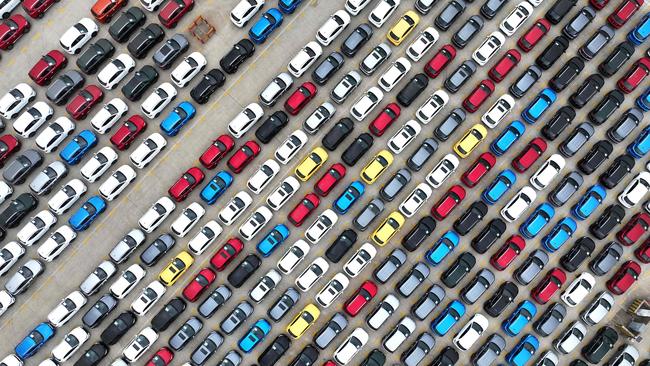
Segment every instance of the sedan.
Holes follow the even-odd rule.
[[[67,66],[68,61],[64,54],[57,50],[51,50],[40,58],[32,67],[27,74],[36,84],[41,86],[48,85],[56,73]]]

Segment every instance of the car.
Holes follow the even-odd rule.
[[[473,238],[471,244],[473,249],[482,254],[486,252],[503,234],[506,228],[506,224],[500,219],[497,218],[492,220],[480,231],[478,235]]]
[[[606,197],[606,191],[604,187],[598,184],[597,184],[589,188],[582,197],[579,202],[574,205],[571,212],[574,216],[580,220],[585,220],[593,213]]]
[[[547,70],[551,68],[556,61],[559,56],[564,53],[568,49],[569,45],[569,41],[565,36],[560,35],[553,39],[553,41],[547,45],[547,46],[538,56],[535,60],[536,65],[543,70]]]
[[[264,113],[262,107],[256,103],[252,103],[248,105],[229,122],[228,126],[228,130],[237,140],[241,137],[255,124],[262,118]]]
[[[648,31],[648,16],[646,15],[641,18],[636,24],[634,28],[628,32],[627,36],[627,40],[636,45],[642,44],[649,36]]]
[[[289,96],[284,105],[285,110],[291,115],[297,115],[305,106],[308,102],[314,98],[317,92],[317,88],[313,83],[309,82],[305,82]]]
[[[543,127],[541,132],[544,137],[553,142],[570,124],[575,118],[576,114],[575,110],[569,106],[564,106],[559,109]]]
[[[621,116],[607,131],[607,138],[614,143],[618,143],[622,141],[629,136],[638,125],[642,118],[643,113],[640,109],[636,108],[631,108],[624,112]]]
[[[180,88],[185,86],[200,72],[206,67],[207,61],[203,55],[199,52],[193,52],[184,58],[179,65],[177,65],[171,73],[170,77],[174,84]]]
[[[456,152],[461,158],[465,158],[470,155],[473,150],[482,142],[487,134],[487,129],[480,124],[476,124],[469,129],[468,129],[461,139],[453,145],[454,152]]]
[[[209,295],[199,306],[198,310],[201,315],[207,318],[211,317],[230,299],[232,295],[232,291],[225,285],[220,285],[212,291]]]
[[[159,236],[150,244],[144,249],[140,255],[140,260],[146,265],[150,267],[154,265],[175,245],[176,241],[171,235],[166,233]]]
[[[328,122],[332,118],[336,111],[336,108],[332,104],[328,102],[324,102],[311,113],[303,123],[303,129],[308,133],[312,135],[316,134],[324,124]]]
[[[477,64],[472,60],[466,60],[462,63],[445,79],[444,86],[447,91],[454,94],[460,90],[471,78],[475,73],[477,69]]]
[[[200,196],[203,201],[210,205],[214,204],[217,200],[220,197],[226,192],[231,185],[233,181],[233,177],[230,173],[223,171],[218,172],[202,190]]]
[[[142,26],[146,20],[145,13],[138,7],[133,6],[120,14],[112,23],[109,28],[109,33],[114,40],[118,42],[126,42],[138,27]],[[119,7],[114,7],[111,11],[113,16],[119,9]],[[127,2],[122,2],[121,7],[125,6]],[[119,1],[113,4],[113,5],[119,3]]]
[[[5,161],[14,153],[20,149],[20,141],[10,134],[0,136],[0,166],[2,166]]]
[[[59,154],[59,156],[63,161],[69,165],[76,165],[89,151],[91,149],[95,147],[98,141],[97,136],[89,130],[82,130],[79,134],[66,144]]]
[[[96,195],[89,198],[68,220],[70,227],[76,231],[84,231],[107,209],[106,201],[99,196]]]
[[[190,302],[195,302],[207,289],[214,281],[216,278],[216,273],[212,269],[208,268],[203,268],[194,278],[194,279],[187,284],[183,290],[182,294],[185,299]]]
[[[556,267],[550,270],[545,276],[531,291],[531,296],[538,304],[543,305],[547,303],[550,299],[561,287],[566,281],[566,274],[560,269]]]
[[[402,250],[398,249],[394,249],[386,259],[382,263],[381,265],[377,267],[373,273],[373,278],[379,282],[379,283],[384,284],[389,280],[406,261],[407,256]]]
[[[145,100],[141,105],[141,111],[148,117],[152,119],[157,118],[164,109],[176,98],[177,91],[169,82],[164,82],[157,87]]]
[[[559,146],[558,150],[563,156],[568,158],[571,157],[577,153],[595,133],[594,127],[588,122],[584,122],[577,126],[571,133]]]
[[[172,286],[187,270],[194,262],[193,258],[187,251],[182,251],[176,255],[161,271],[158,276],[159,281],[164,285],[168,287]]]
[[[115,53],[115,47],[109,40],[102,38],[91,44],[86,49],[79,57],[76,62],[76,64],[81,71],[89,75],[95,73],[103,63],[109,59]],[[74,73],[77,71],[68,71],[63,75]]]
[[[472,59],[481,66],[483,66],[488,63],[491,58],[498,52],[501,47],[505,42],[505,38],[503,34],[499,31],[495,31],[488,35],[481,45],[476,49],[472,55]]]
[[[102,331],[101,336],[102,343],[108,345],[112,345],[118,342],[135,324],[137,318],[136,315],[129,311],[125,311],[115,318],[115,320],[107,327]]]
[[[525,52],[531,51],[544,36],[550,31],[551,25],[546,19],[540,18],[528,29],[526,33],[519,38],[517,42],[518,47]]]
[[[423,73],[419,73],[409,80],[409,81],[400,91],[397,96],[397,101],[399,105],[403,107],[407,107],[411,105],[424,90],[428,84],[428,80],[427,76]]]
[[[384,91],[389,92],[404,78],[411,68],[411,62],[404,57],[400,57],[393,62],[386,69],[381,76],[378,82],[379,85]]]
[[[393,155],[389,151],[385,150],[381,150],[365,166],[361,171],[360,176],[364,183],[369,184],[373,184],[392,163],[393,161]]]
[[[25,254],[25,249],[21,245],[14,241],[11,241],[6,244],[0,250],[0,275],[3,275],[8,272],[11,267]]]
[[[422,283],[427,278],[430,273],[429,267],[423,262],[417,262],[411,269],[408,274],[403,277],[396,285],[396,291],[402,296],[406,298],[413,294]]]
[[[609,291],[615,295],[620,295],[625,293],[638,279],[641,273],[641,268],[639,264],[633,261],[628,261],[624,263],[619,269],[607,282],[607,287]]]
[[[634,215],[616,235],[617,239],[624,245],[628,246],[632,245],[637,242],[644,233],[648,230],[648,226],[650,222],[650,217],[645,213],[639,213]]]
[[[558,175],[565,165],[565,159],[561,155],[557,154],[553,154],[545,161],[531,177],[529,180],[532,186],[536,189],[541,191],[548,187],[554,178]]]
[[[386,245],[392,238],[402,227],[405,221],[404,216],[400,213],[396,211],[392,211],[386,219],[378,226],[372,234],[371,238],[373,242],[380,246]]]
[[[606,244],[590,263],[589,267],[592,272],[598,276],[602,276],[609,272],[616,264],[622,256],[623,252],[623,247],[616,242],[613,241]]]
[[[289,237],[290,233],[288,228],[283,224],[277,224],[272,230],[268,232],[262,240],[256,245],[256,249],[261,253],[263,257],[267,257],[279,246]]]
[[[82,18],[75,24],[66,30],[59,39],[59,42],[62,48],[69,54],[78,54],[87,42],[98,33],[99,28],[95,22],[88,18]]]
[[[391,56],[392,52],[391,48],[385,43],[381,43],[374,47],[373,50],[364,57],[359,65],[359,69],[367,76],[371,75]]]
[[[487,100],[494,90],[494,84],[491,80],[485,79],[478,84],[473,90],[463,101],[463,106],[468,112],[473,113],[477,111],[486,100]]]
[[[456,49],[450,44],[446,44],[441,47],[437,52],[427,63],[424,68],[424,72],[431,78],[434,79],[452,62],[456,55]]]
[[[390,332],[383,337],[382,342],[384,349],[391,353],[395,352],[403,343],[415,330],[416,326],[414,321],[410,317],[406,316],[401,319],[401,320]]]
[[[68,61],[65,55],[61,52],[57,50],[51,50],[39,58],[39,59],[31,68],[28,73],[28,75],[37,85],[44,86],[49,84],[52,79],[59,71],[67,66]]]
[[[381,0],[373,9],[368,16],[368,20],[369,20],[371,24],[380,29],[385,23],[392,15],[400,4],[400,0]]]
[[[81,326],[74,328],[69,332],[68,332],[62,341],[56,346],[52,350],[52,359],[58,362],[64,362],[70,359],[80,348],[88,339],[91,334],[82,327]]]
[[[470,349],[482,335],[489,325],[488,319],[480,313],[478,313],[468,320],[468,321],[459,331],[454,337],[452,341],[454,345],[462,351],[465,351]]]
[[[433,192],[429,186],[425,183],[420,183],[399,206],[400,212],[406,217],[412,217],[426,202]],[[383,190],[379,193],[383,192]]]
[[[475,161],[465,172],[461,177],[461,181],[469,188],[475,187],[485,175],[489,172],[496,162],[494,155],[488,152],[480,155]]]
[[[552,78],[549,83],[550,87],[557,93],[560,92],[569,86],[582,71],[584,68],[584,62],[581,58],[576,56],[571,58],[568,62],[564,64]]]
[[[166,291],[166,287],[158,281],[153,281],[143,289],[141,293],[137,299],[132,302],[131,307],[131,311],[137,315],[142,316],[148,312],[153,306],[153,305],[159,301]]]
[[[543,70],[539,67],[535,65],[531,65],[521,74],[517,78],[513,84],[509,87],[509,94],[518,99],[522,98],[532,87],[539,79],[542,75]]]
[[[285,253],[278,262],[277,266],[280,271],[285,274],[290,274],[305,257],[308,253],[310,247],[304,240],[300,239],[293,244]]]
[[[520,226],[519,231],[524,238],[531,239],[538,235],[544,227],[548,224],[555,214],[555,211],[551,205],[545,202],[538,206],[535,210]],[[522,196],[520,199],[526,200],[526,197]],[[524,196],[529,196],[526,192]]]
[[[476,261],[475,257],[471,253],[467,252],[462,252],[456,259],[441,275],[441,280],[443,284],[449,288],[455,288],[469,272],[471,268],[475,265]]]
[[[455,231],[462,236],[468,234],[482,219],[487,213],[488,209],[487,205],[481,201],[477,200],[471,204],[459,218],[454,222],[453,226]]]
[[[349,284],[349,281],[345,275],[341,273],[338,273],[332,277],[324,287],[319,291],[315,297],[316,302],[320,305],[325,308],[329,307],[342,293],[346,289]]]
[[[350,143],[341,156],[341,160],[348,166],[354,166],[360,159],[370,148],[373,145],[374,139],[369,133],[363,133],[358,135],[356,139]]]
[[[343,56],[338,52],[332,52],[329,56],[319,63],[312,73],[312,78],[317,84],[322,86],[328,82],[333,76],[344,64],[344,60]]]
[[[321,349],[326,349],[342,331],[347,328],[348,322],[344,315],[340,312],[336,312],[330,319],[316,334],[314,337],[314,341],[315,345]]]
[[[267,312],[267,314],[273,321],[277,322],[284,318],[288,313],[297,303],[301,297],[299,292],[293,287],[289,287],[274,303]]]
[[[584,338],[587,332],[585,325],[578,321],[574,321],[576,322],[571,323],[567,329],[559,336],[561,337],[555,339],[553,343],[554,348],[561,354],[567,354],[574,350]]]
[[[586,78],[580,87],[569,97],[569,101],[573,107],[577,108],[577,109],[581,108],[589,102],[600,90],[604,84],[604,80],[599,74],[593,74]]]
[[[368,333],[361,328],[355,328],[349,336],[338,346],[334,352],[333,358],[337,362],[342,365],[347,365],[356,355],[364,345],[368,342],[369,338]],[[387,0],[392,2],[393,0]],[[386,0],[381,1],[386,2]]]
[[[513,9],[509,15],[505,17],[503,21],[500,23],[499,28],[504,35],[509,37],[513,35],[533,13],[534,7],[530,3],[526,1],[522,1]]]
[[[191,11],[194,5],[194,0],[173,0],[175,1],[168,2],[163,5],[158,14],[158,19],[162,25],[168,28],[174,28],[183,16],[190,11]]]
[[[352,70],[342,77],[336,85],[331,91],[330,94],[331,99],[338,104],[343,103],[349,96],[360,84],[362,79],[360,74],[356,71]]]
[[[484,22],[482,18],[478,15],[474,15],[467,19],[463,24],[453,36],[452,38],[452,42],[458,49],[462,49],[479,33],[483,26]]]
[[[175,34],[163,43],[153,54],[152,59],[157,66],[164,70],[170,68],[177,58],[189,48],[189,42],[186,37],[180,34]],[[185,65],[185,69],[189,68],[189,72],[193,71],[191,65]],[[194,61],[206,61],[199,58]]]
[[[460,294],[461,299],[467,304],[474,304],[488,289],[494,282],[495,278],[493,273],[487,269],[482,269],[472,278],[468,284],[461,289]]]
[[[287,138],[276,150],[274,156],[281,164],[285,165],[292,159],[293,159],[306,143],[308,138],[304,132],[300,130],[296,130],[290,134]]]
[[[263,6],[266,2],[263,0],[253,0],[255,1],[241,0],[237,4],[230,13],[230,19],[236,26],[241,28],[247,24],[249,20],[253,18],[256,14]]]
[[[533,138],[528,144],[513,160],[511,164],[514,169],[518,172],[522,173],[528,170],[546,150],[547,146],[546,142],[540,138]]]
[[[147,89],[151,86],[158,80],[159,74],[151,65],[145,65],[137,71],[135,73],[131,79],[121,88],[123,96],[132,101],[138,101]]]
[[[643,4],[642,2],[635,0],[630,0],[628,1],[622,1],[616,9],[608,16],[607,21],[613,28],[618,29],[624,26],[627,22],[639,9]]]
[[[243,242],[237,238],[229,238],[215,253],[210,260],[211,265],[219,272],[224,270],[227,266],[243,249]],[[256,262],[259,266],[259,262],[256,261],[257,257],[255,256],[248,256],[237,268],[248,269],[255,268]],[[232,278],[234,280],[236,276]]]
[[[451,329],[460,319],[461,317],[465,315],[466,309],[464,305],[458,300],[452,300],[446,307],[431,323],[431,330],[440,337],[444,337]]]
[[[258,194],[265,188],[278,173],[280,169],[279,164],[273,160],[269,159],[261,165],[258,169],[249,179],[247,183],[247,186],[253,193]]]
[[[246,240],[250,240],[254,238],[268,222],[272,219],[273,213],[265,206],[259,206],[248,218],[239,228],[239,234]]]
[[[288,202],[288,201],[296,192],[299,189],[300,185],[297,179],[293,176],[289,176],[283,180],[267,198],[266,201],[267,205],[275,211],[277,211]]]
[[[618,88],[626,94],[628,94],[635,90],[650,73],[650,58],[642,57],[633,64],[631,66],[623,76],[618,80],[617,84]]]
[[[115,132],[110,138],[110,142],[120,151],[128,149],[131,143],[146,129],[147,123],[140,115],[133,115],[126,120]],[[170,121],[180,108],[175,108],[171,118],[169,117],[164,120],[162,126],[165,128],[160,128],[169,135],[167,128]]]
[[[30,30],[31,26],[28,20],[23,16],[19,14],[15,14],[6,18],[2,24],[0,24],[0,49],[5,50],[11,50],[19,39],[23,37]]]
[[[538,249],[532,252],[530,256],[526,259],[522,265],[515,270],[514,275],[515,279],[522,285],[528,285],[542,270],[544,266],[548,263],[549,259],[548,255],[544,252]]]
[[[357,215],[353,220],[353,224],[355,228],[361,231],[365,231],[370,225],[383,212],[384,206],[383,202],[379,199],[375,198],[367,204],[365,206]]]
[[[490,260],[490,264],[496,269],[502,271],[506,269],[514,260],[525,248],[526,244],[525,240],[519,235],[513,235],[491,256]]]
[[[54,337],[56,330],[54,327],[46,322],[44,322],[39,324],[25,337],[15,346],[14,351],[16,356],[21,360],[27,359],[37,353],[39,349]]]
[[[196,224],[203,216],[205,214],[205,210],[198,202],[193,202],[185,208],[173,222],[170,227],[171,231],[176,235],[180,237],[184,237]]]
[[[5,289],[9,295],[14,297],[28,290],[35,279],[41,275],[44,270],[44,266],[42,262],[36,259],[31,259],[26,262],[9,278],[5,284]]]
[[[567,314],[567,310],[565,306],[558,302],[556,302],[549,306],[533,324],[533,329],[535,332],[543,337],[547,337],[556,330],[563,321]]]
[[[109,289],[111,295],[117,299],[122,299],[126,297],[144,277],[146,275],[146,271],[141,265],[137,264],[133,264],[125,269],[118,278],[118,279],[113,282]]]
[[[597,70],[602,73],[604,76],[609,77],[613,75],[622,68],[625,63],[631,58],[634,51],[634,44],[626,41],[619,43],[599,65]]]
[[[242,172],[255,158],[261,151],[260,147],[254,140],[249,140],[242,146],[228,159],[227,164],[228,167],[233,173],[238,174]]]
[[[348,212],[354,203],[358,201],[363,194],[365,190],[364,185],[358,181],[353,181],[346,189],[343,193],[341,193],[338,197],[333,203],[333,208],[337,213],[342,215]]]
[[[350,15],[344,10],[339,10],[330,16],[321,26],[318,30],[316,34],[316,38],[322,46],[327,46],[337,38],[350,23]]]
[[[219,219],[224,225],[228,226],[238,219],[241,215],[252,203],[252,199],[250,195],[244,191],[239,191],[218,214]]]
[[[491,364],[504,351],[506,346],[506,342],[504,338],[498,334],[492,334],[482,346],[472,355],[471,359],[474,364],[479,365]]]
[[[440,187],[444,182],[447,179],[455,172],[459,164],[458,158],[453,154],[448,154],[443,157],[427,176],[426,178],[427,182],[434,188]]]
[[[350,110],[350,112],[353,118],[360,122],[368,116],[381,101],[383,98],[384,94],[379,88],[375,87],[371,87],[370,89],[355,101]]]
[[[103,106],[101,110],[94,115],[90,121],[91,125],[96,132],[103,134],[109,131],[117,122],[120,119],[125,115],[128,110],[128,106],[120,98],[113,98]]]
[[[91,14],[101,23],[108,23],[116,12],[121,8],[126,5],[126,1],[113,1],[97,0],[93,5],[91,9]]]
[[[151,346],[157,339],[159,335],[155,330],[150,327],[145,327],[132,339],[122,351],[122,358],[128,362],[134,362],[138,360]]]
[[[522,113],[522,117],[528,124],[533,124],[539,120],[542,116],[545,111],[554,103],[556,99],[556,95],[554,91],[549,88],[546,88],[541,91],[531,103],[529,103]]]
[[[409,169],[416,172],[421,170],[426,163],[433,155],[436,151],[438,147],[438,143],[432,138],[426,138],[420,145],[409,157],[406,164]]]
[[[607,121],[616,111],[624,101],[624,94],[617,90],[612,90],[602,98],[598,104],[588,113],[588,117],[589,121],[596,125],[600,125]]]
[[[175,209],[175,205],[172,200],[165,196],[157,200],[140,218],[138,222],[139,225],[145,232],[150,233],[154,231],[171,213]]]
[[[211,95],[215,93],[217,89],[224,85],[226,78],[224,74],[219,69],[215,68],[205,73],[198,84],[191,90],[190,95],[194,101],[200,104],[204,104],[208,102]]]
[[[167,142],[163,136],[158,133],[152,133],[137,146],[129,156],[130,161],[139,169],[143,169],[148,166],[151,162],[164,148],[167,144]]]
[[[35,99],[36,93],[32,87],[25,83],[18,83],[4,95],[0,100],[0,116],[6,119],[11,119],[20,112],[21,112],[26,105]],[[54,87],[58,87],[57,82],[49,87],[48,91]],[[59,77],[60,79],[63,75]]]
[[[56,216],[47,210],[43,210],[30,219],[30,221],[19,230],[16,235],[17,238],[20,243],[25,246],[30,246],[39,241],[39,239],[57,222]]]
[[[315,62],[322,54],[322,47],[318,43],[314,41],[310,41],[292,58],[288,64],[287,68],[290,74],[297,78],[303,75]],[[338,24],[333,18],[329,18],[336,24]]]
[[[408,120],[388,141],[388,147],[394,154],[398,154],[404,150],[417,136],[421,130],[420,124],[414,120]]]
[[[427,53],[428,53],[439,38],[439,33],[434,27],[428,27],[419,33],[418,37],[410,44],[406,51],[407,56],[414,62],[419,61]]]
[[[345,40],[341,46],[341,52],[345,55],[349,57],[353,57],[369,40],[373,36],[373,31],[371,27],[367,23],[363,23],[358,26],[347,36]]]
[[[416,12],[412,11],[407,11],[393,26],[389,31],[387,35],[387,38],[393,45],[398,46],[404,41],[417,25],[420,19]]]
[[[532,358],[539,348],[539,342],[535,336],[529,334],[525,334],[520,340],[505,356],[506,361],[511,365],[522,366],[526,364]]]
[[[594,337],[585,345],[581,351],[581,353],[585,359],[594,364],[596,364],[602,361],[607,353],[612,349],[619,338],[618,334],[614,328],[605,325],[604,327],[600,328]]]
[[[128,73],[134,70],[135,66],[135,62],[129,55],[122,53],[101,69],[97,76],[100,85],[108,90],[114,89],[120,81],[124,79]]]
[[[374,297],[377,293],[377,286],[371,281],[364,281],[354,294],[344,303],[343,308],[348,315],[352,317],[356,316]]]
[[[422,361],[426,356],[427,354],[431,352],[435,345],[435,340],[433,336],[426,332],[422,332],[418,337],[416,341],[404,352],[400,358],[400,360],[408,366],[416,365]]]
[[[481,118],[481,121],[487,126],[492,129],[496,127],[507,115],[511,111],[515,104],[514,98],[507,94],[504,94],[493,104],[487,112],[485,112]]]
[[[588,175],[594,172],[603,162],[609,158],[609,156],[613,150],[613,147],[611,143],[605,140],[602,140],[595,143],[589,151],[578,163],[578,167],[581,172]]]
[[[591,256],[595,249],[595,242],[590,238],[585,236],[578,239],[573,245],[560,259],[560,263],[562,267],[565,271],[571,272],[575,272],[585,260]]]
[[[459,1],[453,0],[446,5],[434,20],[434,25],[442,31],[447,31],[453,24],[462,14],[465,10],[467,6],[465,2],[461,0]]]
[[[264,105],[268,107],[272,107],[282,95],[292,87],[293,83],[293,79],[287,72],[282,72],[275,77],[262,91],[259,95],[260,102]]]
[[[224,134],[213,140],[209,147],[203,152],[198,161],[207,169],[212,169],[216,167],[221,160],[234,148],[235,143],[232,137],[228,135]]]
[[[596,283],[595,278],[590,273],[584,272],[577,277],[571,282],[566,290],[562,293],[561,298],[569,307],[574,307],[578,305],[589,293],[593,288]]]
[[[201,184],[205,177],[204,173],[197,167],[193,167],[189,169],[169,188],[168,193],[176,202],[182,202],[197,186]]]
[[[247,60],[253,56],[255,52],[255,48],[254,43],[249,40],[244,38],[233,45],[229,52],[224,56],[220,59],[219,64],[223,70],[227,74],[232,74],[236,73],[241,65]]]
[[[626,150],[628,154],[637,159],[643,157],[650,149],[648,146],[650,139],[650,128],[644,128],[641,132],[631,144],[629,144]]]
[[[510,169],[506,169],[501,172],[498,175],[484,190],[481,195],[482,200],[489,205],[493,205],[497,203],[512,187],[516,181],[516,175]]]
[[[271,8],[260,16],[262,17],[256,21],[251,27],[249,31],[249,35],[252,41],[259,44],[264,43],[273,32],[276,29],[282,24],[283,20],[283,16],[279,9],[275,8]]]

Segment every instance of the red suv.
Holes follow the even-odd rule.
[[[543,139],[539,138],[535,138],[528,143],[528,144],[521,152],[518,156],[513,159],[512,163],[512,167],[518,172],[522,173],[528,170],[539,158],[545,151],[547,147],[546,143]]]
[[[489,79],[485,79],[480,82],[471,93],[467,96],[463,102],[463,106],[468,112],[472,113],[477,111],[481,106],[490,96],[495,90],[495,86],[493,82]]]
[[[632,217],[622,229],[618,232],[616,236],[620,243],[626,246],[632,245],[638,241],[642,236],[644,236],[650,227],[650,215],[643,213],[638,213]]]
[[[19,14],[14,14],[2,23],[0,25],[0,49],[5,50],[12,49],[15,43],[26,33],[30,30],[30,24],[25,18],[25,17]]]
[[[525,248],[526,244],[525,240],[521,236],[517,235],[513,235],[490,257],[490,262],[493,267],[499,271],[505,270],[517,257]]]
[[[639,264],[633,261],[627,261],[618,270],[607,283],[607,287],[613,294],[620,295],[624,294],[638,279],[641,273],[641,268]]]
[[[380,113],[369,125],[369,129],[372,134],[376,136],[382,136],[386,131],[397,119],[400,115],[402,109],[395,103],[389,103]]]
[[[25,11],[30,17],[35,18],[42,18],[47,10],[54,4],[60,0],[22,0],[22,6]]]
[[[49,83],[56,73],[67,66],[67,59],[62,52],[56,50],[52,50],[38,60],[30,70],[28,74],[31,79],[37,84],[41,86],[49,84]]]
[[[440,200],[432,207],[431,212],[434,217],[435,218],[440,221],[444,219],[450,214],[452,210],[460,204],[465,197],[466,194],[464,189],[459,185],[455,185],[450,188]]]
[[[169,195],[176,201],[179,202],[183,201],[191,192],[194,189],[204,180],[204,173],[200,169],[196,167],[192,167],[185,172],[168,190]]]
[[[190,302],[195,302],[199,298],[216,279],[216,273],[212,269],[208,268],[203,268],[194,278],[191,282],[187,284],[182,292],[183,297]]]
[[[618,29],[624,26],[628,20],[632,18],[635,13],[637,12],[644,2],[643,0],[625,0],[608,16],[607,20],[613,28]]]
[[[475,186],[480,181],[483,176],[489,172],[491,168],[495,165],[496,161],[496,157],[490,152],[482,153],[475,162],[465,172],[462,176],[461,180],[467,187],[471,188]]]
[[[17,138],[10,134],[7,134],[0,136],[0,167],[2,167],[7,159],[15,152],[19,150],[20,146],[20,141],[16,139]]]
[[[305,82],[293,92],[285,102],[284,107],[287,112],[292,115],[296,115],[304,108],[306,104],[314,98],[317,92],[317,88],[313,83],[309,82]]]
[[[249,140],[239,149],[231,156],[227,163],[230,170],[237,174],[241,172],[261,151],[260,147],[255,141]]]
[[[550,31],[551,25],[546,19],[540,18],[530,27],[526,33],[519,38],[517,44],[523,51],[528,52],[533,49],[540,40]]]
[[[312,193],[308,193],[291,211],[288,215],[288,219],[293,225],[297,227],[301,226],[304,222],[319,205],[320,199],[316,195]]]
[[[139,115],[133,115],[122,124],[115,132],[111,137],[110,141],[118,150],[122,151],[128,148],[133,141],[145,130],[147,125],[145,120]]]
[[[154,354],[152,356],[146,364],[145,366],[166,366],[170,364],[174,358],[174,354],[168,347],[163,347]]]
[[[220,247],[210,260],[211,265],[219,272],[224,270],[231,261],[243,250],[244,246],[243,242],[239,239],[235,237],[228,239],[224,245]]]
[[[554,268],[548,272],[544,278],[534,287],[531,293],[531,297],[538,303],[542,305],[546,304],[562,286],[566,281],[566,274],[560,268]]]
[[[224,156],[228,154],[233,148],[235,144],[233,138],[228,135],[224,134],[213,141],[211,145],[205,150],[199,159],[200,163],[207,169],[212,169],[216,167],[218,163],[222,160]]]
[[[163,6],[158,15],[158,18],[161,24],[167,28],[174,28],[180,20],[187,12],[191,11],[194,5],[194,0],[170,0]]]
[[[625,93],[628,94],[634,91],[646,78],[650,73],[650,58],[646,57],[642,57],[642,58],[635,62],[630,68],[627,72],[617,83],[618,88]]]
[[[332,165],[324,175],[316,182],[314,186],[314,190],[318,195],[322,197],[326,197],[331,191],[345,176],[346,172],[346,168],[340,163],[337,163]]]
[[[436,78],[451,62],[455,58],[456,54],[456,49],[450,44],[446,44],[435,54],[425,66],[424,69],[425,73],[431,78]]]
[[[495,65],[489,70],[488,75],[493,81],[498,83],[503,80],[504,80],[507,75],[517,66],[521,59],[521,55],[516,49],[511,49],[506,52],[502,58],[497,61]]]
[[[88,85],[76,95],[66,107],[66,111],[76,120],[80,120],[84,119],[95,105],[102,101],[104,95],[101,89],[95,85]]]
[[[634,252],[635,255],[638,260],[645,264],[646,264],[650,263],[650,238],[647,238]]]
[[[347,314],[353,317],[357,315],[374,297],[377,293],[378,288],[376,284],[371,281],[366,280],[353,295],[347,300],[344,305],[344,309]]]

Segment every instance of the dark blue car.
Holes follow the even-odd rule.
[[[266,41],[273,31],[277,29],[281,25],[283,21],[283,15],[279,10],[275,8],[271,8],[263,14],[260,19],[255,22],[252,26],[249,31],[249,36],[252,41],[258,44],[260,44]]]
[[[233,181],[233,178],[231,174],[225,171],[220,171],[214,176],[202,190],[200,194],[201,199],[205,201],[208,205],[214,204],[217,200],[231,185]]]
[[[490,149],[496,156],[500,156],[506,153],[514,144],[525,132],[525,125],[521,122],[515,119],[509,126],[504,129],[501,133],[490,145]]]
[[[99,196],[96,195],[91,197],[69,218],[68,222],[74,231],[81,231],[86,230],[107,207],[105,201]]]
[[[196,109],[191,103],[184,101],[174,108],[170,113],[160,124],[160,128],[165,134],[169,136],[173,136],[177,135],[182,127],[190,121],[194,117],[196,113]]]
[[[70,165],[76,165],[84,157],[87,152],[97,145],[98,140],[95,134],[89,130],[83,130],[68,143],[59,154],[60,158]]]
[[[534,211],[519,228],[520,233],[527,239],[532,239],[537,236],[553,217],[555,213],[555,211],[551,205],[545,202],[537,207]]]
[[[580,220],[586,220],[597,208],[603,201],[607,197],[606,191],[604,187],[598,184],[597,184],[589,188],[589,189],[578,202],[573,207],[571,211],[574,216]]]
[[[55,329],[49,323],[43,322],[38,325],[24,338],[16,346],[14,350],[17,357],[24,360],[32,356],[47,342],[55,336]]]
[[[299,6],[303,1],[304,0],[279,0],[278,2],[278,6],[280,10],[286,14],[292,14]]]
[[[636,105],[641,109],[644,111],[650,111],[650,87],[649,87],[645,89],[645,90],[636,100]]]
[[[548,87],[542,90],[524,110],[522,113],[522,117],[528,124],[533,124],[539,120],[545,111],[547,111],[551,105],[555,102],[556,98],[556,93]]]
[[[513,171],[509,169],[505,169],[486,187],[481,196],[484,202],[490,205],[496,204],[500,198],[502,198],[516,182],[516,175]]]
[[[278,224],[257,244],[256,249],[263,257],[267,257],[271,255],[280,245],[286,241],[290,234],[290,230],[283,224]]]

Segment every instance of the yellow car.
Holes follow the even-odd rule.
[[[416,12],[412,11],[407,11],[400,19],[389,31],[387,35],[387,39],[395,46],[399,46],[413,30],[418,24],[420,19]]]
[[[377,228],[373,233],[371,237],[374,242],[380,246],[384,246],[401,228],[404,224],[405,220],[404,216],[400,213],[396,211],[393,211]]]
[[[487,135],[487,131],[485,127],[481,124],[476,124],[470,128],[458,142],[454,145],[453,149],[461,158],[465,158],[484,140]]]
[[[385,170],[392,164],[393,160],[393,155],[389,151],[385,150],[381,150],[363,169],[360,174],[361,178],[365,183],[370,184],[374,183]]]
[[[320,147],[316,147],[306,158],[302,160],[300,164],[296,167],[295,172],[296,176],[303,182],[309,180],[322,165],[326,162],[328,158],[328,154],[324,149]]]
[[[182,274],[186,272],[189,267],[194,263],[194,259],[187,251],[182,251],[160,272],[159,277],[160,281],[166,286],[171,286],[180,278]]]
[[[289,335],[296,339],[300,338],[318,318],[320,314],[320,310],[316,306],[312,304],[308,304],[291,322],[286,329]]]

